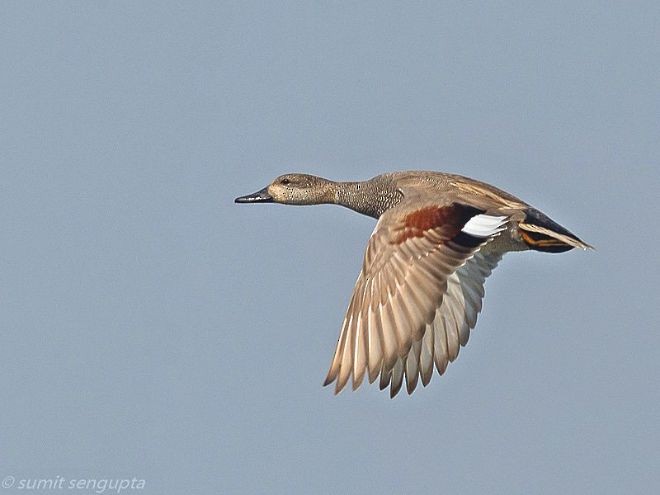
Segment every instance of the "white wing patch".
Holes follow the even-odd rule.
[[[484,214],[478,214],[473,217],[466,223],[462,229],[462,232],[475,237],[484,238],[494,235],[504,230],[504,225],[509,218],[506,216],[495,216]]]

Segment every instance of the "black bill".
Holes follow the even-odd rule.
[[[269,195],[266,188],[251,194],[239,197],[235,199],[235,203],[264,203],[273,202],[273,198]]]

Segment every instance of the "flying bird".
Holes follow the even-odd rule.
[[[430,381],[435,367],[440,376],[457,357],[460,347],[465,345],[481,311],[485,280],[506,252],[531,250],[558,254],[575,248],[590,249],[589,245],[536,209],[512,195],[491,185],[459,175],[425,171],[407,171],[383,174],[361,182],[336,182],[315,176],[297,173],[280,176],[264,189],[235,199],[236,203],[278,203],[292,205],[337,204],[378,220],[368,242],[361,271],[357,279],[342,326],[335,353],[324,386],[335,382],[335,393],[339,393],[352,378],[352,390],[357,389],[367,375],[370,384],[379,378],[380,390],[390,387],[390,396],[394,397],[405,383],[408,394],[412,393],[420,380],[425,387]]]

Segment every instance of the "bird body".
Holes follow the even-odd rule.
[[[393,398],[405,383],[409,395],[414,391],[420,379],[425,387],[429,382],[435,369],[442,375],[450,361],[455,360],[461,346],[465,346],[482,306],[484,282],[506,252],[532,249],[547,252],[561,252],[576,248],[586,249],[591,247],[539,211],[514,196],[491,185],[462,176],[437,172],[408,171],[383,174],[363,182],[336,182],[305,174],[288,174],[277,178],[266,188],[253,194],[236,198],[237,203],[270,202],[295,205],[331,203],[341,205],[379,220],[367,244],[362,268],[355,285],[325,384],[336,383],[334,392],[339,393],[352,378],[353,389],[358,388],[366,375],[370,383],[379,378],[380,389],[389,388]]]

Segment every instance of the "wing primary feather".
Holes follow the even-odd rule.
[[[384,365],[386,369],[392,369],[397,358],[397,349],[398,345],[396,336],[395,321],[392,312],[391,304],[387,304],[382,306],[380,314],[382,326],[382,337],[385,344],[386,352],[384,355]]]
[[[381,371],[380,376],[379,386],[380,390],[385,390],[383,389],[387,388],[390,383],[392,370],[390,369],[386,369],[384,366]]]
[[[368,358],[368,331],[366,318],[368,310],[368,301],[365,305],[365,300],[367,292],[370,288],[368,283],[361,297],[361,301],[357,320],[355,328],[355,346],[353,356],[353,382],[352,387],[355,391],[362,382],[368,366],[367,362]]]
[[[328,373],[324,382],[324,386],[326,386],[333,382],[337,377],[338,375],[344,348],[347,330],[346,329],[348,322],[348,313],[344,320],[333,358],[330,369]],[[352,304],[352,299],[351,301],[351,305],[349,305],[349,312]]]
[[[404,370],[403,359],[399,357],[396,361],[392,370],[391,375],[390,397],[392,398],[396,396],[402,387],[404,375]]]
[[[434,328],[435,334],[434,338],[435,350],[435,362],[437,370],[440,375],[444,374],[449,361],[449,351],[447,331],[444,320],[438,311],[436,318],[434,321]]]
[[[355,316],[354,311],[350,317],[343,352],[342,358],[336,383],[335,394],[338,394],[344,388],[352,373],[352,363],[354,340]]]
[[[380,338],[380,331],[376,324],[375,309],[370,308],[368,312],[368,331],[367,333],[369,342],[368,347],[368,375],[369,383],[373,383],[378,375],[382,362],[383,353],[382,352]]]
[[[447,337],[448,351],[448,357],[450,362],[454,361],[458,355],[459,349],[459,339],[458,330],[455,322],[452,315],[443,315],[443,320],[445,324],[445,329]]]
[[[433,358],[434,352],[434,334],[432,325],[426,324],[424,335],[422,339],[422,343],[420,355],[420,365],[419,363],[420,375],[423,386],[427,386],[431,379],[433,372],[433,366],[434,362]]]
[[[419,374],[419,363],[422,344],[421,339],[413,343],[407,357],[405,364],[405,373],[407,393],[411,395],[416,387],[418,382]]]

